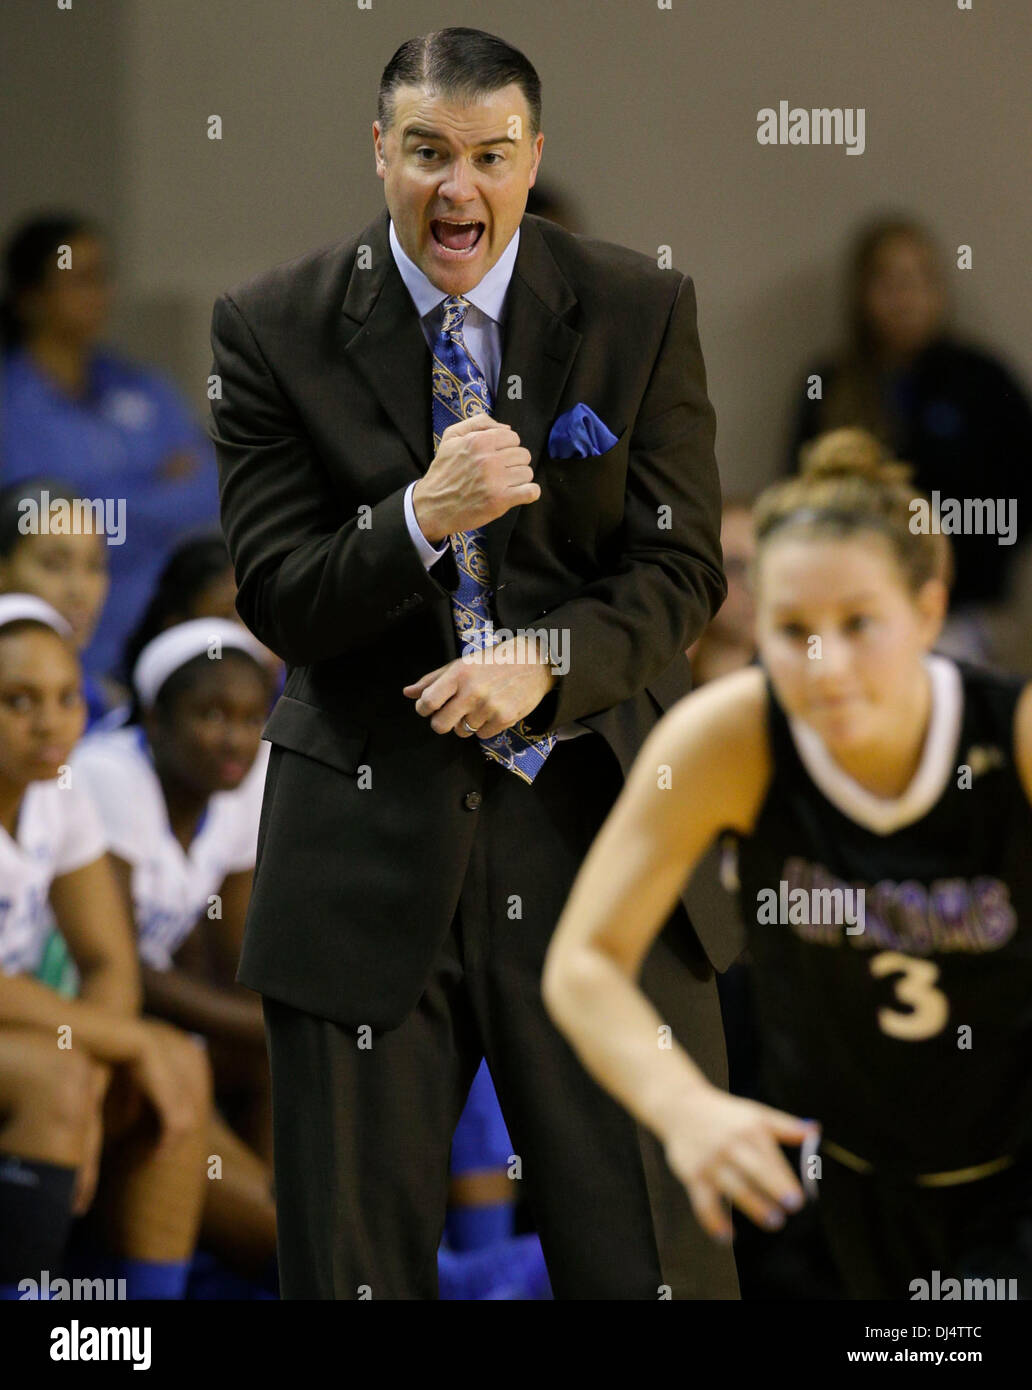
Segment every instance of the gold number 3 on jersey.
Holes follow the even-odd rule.
[[[926,1040],[943,1030],[949,1017],[949,1000],[935,985],[939,975],[939,967],[928,960],[914,958],[899,952],[887,951],[875,955],[870,962],[871,973],[878,978],[896,974],[903,976],[894,983],[895,997],[901,1005],[909,1006],[906,1013],[891,1007],[883,1007],[878,1010],[877,1019],[880,1029],[889,1036],[908,1041]]]

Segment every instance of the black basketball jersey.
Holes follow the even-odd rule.
[[[777,1106],[822,1123],[824,1136],[897,1177],[965,1168],[1014,1152],[1032,1133],[1032,813],[1014,762],[1013,712],[1024,682],[931,655],[932,713],[919,768],[902,798],[874,798],[834,763],[812,729],[785,716],[767,679],[772,777],[753,831],[737,843],[740,898],[752,958],[756,1009],[762,1041],[764,1097]]]

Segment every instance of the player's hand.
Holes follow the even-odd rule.
[[[417,522],[427,541],[437,545],[450,534],[483,526],[515,506],[538,500],[541,488],[534,482],[530,451],[521,446],[518,434],[508,426],[493,420],[485,411],[446,427],[439,448],[427,471],[413,489],[412,500]]]
[[[173,1141],[192,1131],[203,1119],[203,1102],[197,1090],[195,1078],[183,1065],[183,1046],[195,1046],[189,1038],[179,1030],[158,1020],[148,1018],[137,1020],[140,1031],[140,1048],[129,1068],[132,1079],[154,1107],[160,1121],[163,1142]]]
[[[72,1201],[72,1214],[79,1217],[88,1211],[93,1201],[99,1176],[100,1160],[104,1137],[103,1118],[104,1099],[112,1076],[111,1067],[94,1062],[91,1066],[91,1107],[83,1159],[76,1175]]]
[[[666,1158],[673,1172],[684,1183],[700,1226],[715,1238],[729,1241],[733,1233],[725,1199],[734,1203],[757,1224],[771,1231],[784,1225],[785,1212],[798,1210],[805,1200],[802,1189],[778,1144],[800,1144],[815,1132],[811,1123],[762,1104],[729,1095],[709,1084],[689,1096],[665,1137]]]

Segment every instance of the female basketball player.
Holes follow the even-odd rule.
[[[86,718],[71,628],[51,606],[32,595],[0,595],[0,1292],[7,1297],[31,1296],[44,1271],[59,1272],[71,1217],[90,1209],[100,1237],[116,1259],[106,1272],[126,1279],[128,1297],[181,1297],[206,1192],[204,1160],[209,1150],[210,1074],[204,1054],[189,1037],[159,1022],[140,1019],[138,982],[128,930],[96,811],[67,771],[68,757]],[[78,998],[69,1001],[31,977],[50,929],[48,901],[76,957],[82,979]]]
[[[251,774],[259,752],[262,727],[268,714],[270,683],[264,649],[238,622],[205,617],[166,628],[142,648],[133,668],[134,701],[127,726],[89,734],[72,754],[72,766],[99,809],[114,866],[133,917],[147,1011],[205,1037],[213,1060],[218,1104],[213,1123],[220,1153],[232,1169],[233,1183],[212,1184],[237,1193],[236,1201],[207,1211],[203,1233],[241,1273],[267,1271],[275,1247],[275,1209],[270,1190],[271,1126],[267,1062],[260,1000],[233,982],[255,861],[263,780]],[[224,1206],[225,1222],[212,1226]],[[212,955],[210,981],[205,952]]]
[[[171,965],[183,941],[202,920],[220,924],[230,936],[241,932],[255,854],[261,785],[247,779],[261,746],[260,733],[268,713],[269,677],[262,664],[263,649],[238,622],[203,617],[171,627],[150,641],[137,658],[133,675],[135,700],[129,724],[120,729],[91,733],[76,750],[72,762],[100,810],[114,860],[130,890],[150,1007],[194,1029],[246,1040],[262,1035],[259,1005],[248,992],[210,993],[197,982],[179,980]]]
[[[33,594],[50,604],[70,626],[75,646],[80,653],[89,645],[110,591],[107,548],[103,531],[74,522],[74,507],[81,503],[71,486],[58,478],[29,476],[0,490],[0,592]],[[76,973],[63,937],[53,928],[47,937],[35,977],[71,998],[76,990]],[[81,670],[87,729],[102,722],[118,702],[120,693],[116,681]]]
[[[49,603],[70,625],[75,644],[80,653],[88,646],[99,621],[109,590],[107,543],[101,531],[67,523],[77,500],[71,486],[56,478],[34,477],[24,479],[0,490],[0,592],[33,594]],[[83,689],[87,710],[87,728],[100,719],[118,699],[116,684],[83,672]],[[26,519],[40,522],[26,529]]]
[[[232,564],[221,532],[216,530],[189,537],[178,544],[170,554],[160,574],[152,596],[137,625],[126,641],[121,664],[121,673],[127,687],[131,689],[135,663],[146,644],[169,627],[200,617],[216,617],[239,623],[235,607],[236,583]],[[284,662],[265,647],[260,647],[264,661],[273,676],[274,690],[278,695],[285,683]]]
[[[727,1198],[758,1222],[777,1228],[804,1196],[778,1145],[806,1142],[811,1115],[823,1128],[818,1204],[833,1253],[852,1297],[907,1297],[939,1277],[1024,1277],[1032,1294],[1032,958],[1027,918],[1032,901],[1032,687],[931,654],[947,602],[944,546],[900,466],[887,463],[869,435],[843,429],[815,441],[801,475],[766,491],[757,505],[755,586],[761,667],[730,675],[683,699],[652,731],[572,890],[546,963],[543,988],[550,1011],[594,1075],[665,1142],[669,1163],[685,1182],[701,1225],[714,1236],[730,1239]],[[729,1096],[705,1080],[632,981],[694,863],[723,829],[737,835],[742,907],[752,952],[768,1094],[780,1110]]]

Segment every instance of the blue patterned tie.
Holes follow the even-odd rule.
[[[433,349],[432,374],[432,417],[434,454],[438,449],[445,429],[456,422],[492,410],[492,396],[487,381],[465,345],[462,328],[469,302],[461,296],[450,296],[443,302],[443,319]],[[482,650],[497,640],[487,627],[488,620],[493,621],[490,608],[492,589],[487,555],[482,543],[482,527],[449,536],[459,571],[459,586],[452,599],[454,620],[460,648]],[[522,720],[492,738],[477,740],[486,756],[500,763],[530,784],[557,741],[555,734],[535,736]]]

